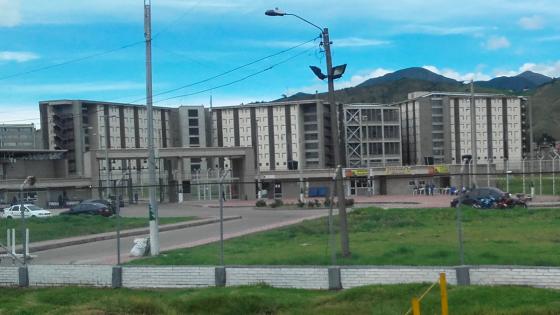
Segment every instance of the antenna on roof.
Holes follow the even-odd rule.
[[[213,105],[212,94],[210,96],[210,109],[212,109]]]

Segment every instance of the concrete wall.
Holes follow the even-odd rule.
[[[174,266],[158,267],[145,266],[141,267],[122,267],[122,286],[130,288],[186,288],[209,287],[215,285],[215,267],[210,267]]]
[[[0,287],[4,287],[17,286],[19,285],[19,278],[18,267],[4,267],[0,268]]]
[[[343,288],[350,288],[360,286],[378,284],[391,284],[414,283],[420,283],[425,282],[429,283],[437,281],[441,272],[445,272],[448,283],[453,285],[457,284],[456,270],[449,267],[397,267],[381,267],[341,267],[341,282]]]
[[[325,289],[329,288],[328,268],[324,267],[228,267],[226,270],[226,286],[232,286],[247,285],[265,283],[271,286],[281,288]]]
[[[480,266],[470,268],[470,280],[472,285],[519,285],[560,289],[560,268],[548,267],[525,267],[517,266],[513,267],[503,266]]]
[[[110,287],[112,283],[112,266],[104,265],[28,265],[29,283],[30,286],[53,286],[74,285],[83,286],[106,287]]]
[[[452,285],[519,285],[560,289],[560,267],[492,266],[464,266],[460,267],[442,266],[343,266],[339,267],[313,266],[237,266],[227,267],[201,266],[159,266],[115,267],[107,265],[30,265],[26,267],[0,267],[0,287],[21,286],[43,287],[48,286],[83,286],[106,287],[151,288],[188,288],[249,285],[262,283],[280,288],[325,289],[351,288],[356,286],[413,283],[432,283],[438,281],[440,272],[445,272],[448,283]]]

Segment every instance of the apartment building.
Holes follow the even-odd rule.
[[[197,106],[180,106],[178,109],[179,142],[178,146],[183,147],[207,147],[211,146],[211,139],[210,124],[211,120],[210,111],[202,105]],[[199,170],[204,170],[209,168],[210,161],[204,158],[183,159],[183,168],[182,172],[187,176]]]
[[[353,168],[372,167],[381,167],[391,165],[402,165],[401,150],[401,133],[400,108],[396,106],[390,106],[378,104],[346,104],[343,106],[344,118],[344,130],[347,167]]]
[[[38,145],[36,140],[37,131],[34,124],[0,124],[0,149],[39,149],[42,147]]]
[[[474,138],[471,131],[471,125],[475,123],[477,156],[479,163],[496,163],[500,161],[520,161],[529,150],[529,143],[526,99],[521,97],[498,94],[484,94],[478,93],[474,95],[475,109],[475,122],[471,121],[470,93],[430,92],[415,92],[410,94],[407,100],[393,104],[399,107],[401,112],[401,124],[403,164],[408,165],[461,163],[463,155],[472,155],[471,144]]]
[[[301,101],[261,103],[215,108],[211,110],[212,120],[211,124],[212,146],[222,147],[249,146],[255,148],[255,160],[259,171],[291,170],[298,169],[315,169],[332,167],[334,163],[333,145],[331,134],[330,109],[329,104],[321,100],[307,100]],[[229,160],[215,160],[212,168],[230,168]]]
[[[130,104],[80,100],[55,100],[39,102],[43,142],[48,150],[67,150],[69,174],[74,175],[84,175],[84,154],[91,150],[139,148],[147,148],[148,144],[147,119],[147,111],[145,106]],[[175,146],[179,143],[178,122],[177,108],[154,107],[154,142],[156,148],[163,148]],[[126,166],[124,162],[114,160],[110,168],[115,170],[126,169],[140,169],[145,168],[146,160],[128,161]],[[105,169],[106,165],[102,164],[101,168]]]

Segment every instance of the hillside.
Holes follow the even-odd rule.
[[[552,78],[536,73],[530,71],[526,71],[518,75],[510,77],[504,76],[495,78],[488,81],[477,81],[476,84],[480,86],[489,87],[499,89],[508,90],[519,93],[528,90],[533,89],[539,86],[549,82],[553,79]]]
[[[533,110],[533,124],[534,138],[538,139],[544,132],[555,138],[560,140],[560,81],[553,79],[551,82],[540,87],[534,91],[532,100]]]
[[[441,83],[454,84],[458,83],[457,81],[435,73],[423,68],[419,67],[413,67],[395,71],[395,72],[386,74],[380,77],[374,78],[369,79],[356,86],[359,87],[374,86],[389,83],[403,79],[413,79],[432,82],[435,83]]]
[[[350,103],[391,103],[403,100],[408,97],[408,93],[416,91],[429,91],[468,92],[470,91],[469,87],[456,81],[449,83],[433,82],[422,80],[406,78],[396,80],[372,86],[360,86],[342,89],[335,92],[337,102]],[[312,94],[299,93],[276,101],[285,101],[309,99],[316,96]],[[476,87],[477,92],[494,93],[506,93],[503,91],[482,87]],[[319,93],[318,98],[327,99],[326,93]]]

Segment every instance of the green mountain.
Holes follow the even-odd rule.
[[[531,93],[532,97],[531,101],[532,103],[534,139],[538,139],[545,133],[557,139],[560,139],[560,81],[553,79],[552,81],[539,87]]]

